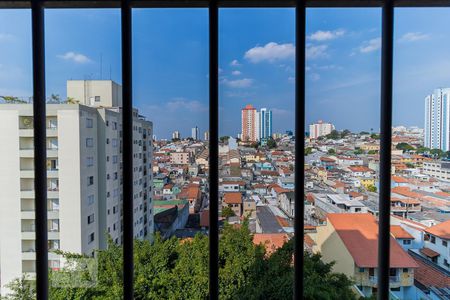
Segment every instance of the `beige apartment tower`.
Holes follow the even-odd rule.
[[[122,143],[121,86],[110,80],[72,80],[67,82],[68,103],[47,104],[47,159],[49,268],[60,268],[60,257],[50,250],[59,250],[90,255],[97,249],[105,249],[109,235],[115,243],[122,244],[122,203],[129,199],[123,199],[122,188]],[[5,285],[24,274],[31,279],[35,276],[34,182],[33,117],[32,104],[0,104],[0,118],[2,122],[0,137],[2,144],[0,148],[0,164],[2,168],[0,175],[0,284],[2,297],[9,292]],[[152,240],[154,231],[153,216],[153,206],[151,198],[152,174],[151,170],[153,125],[135,110],[133,114],[134,172],[134,230],[135,238]]]

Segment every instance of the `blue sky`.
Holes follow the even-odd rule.
[[[133,30],[133,74],[135,106],[154,123],[155,132],[158,137],[170,137],[171,131],[180,130],[183,137],[189,135],[191,127],[199,126],[201,133],[208,128],[208,17],[206,9],[134,9]],[[379,128],[380,38],[381,14],[379,9],[307,9],[307,123],[320,119],[335,123],[337,129],[366,130]],[[240,109],[246,104],[273,109],[274,131],[283,132],[294,127],[294,61],[295,41],[293,9],[220,9],[220,134],[237,134],[240,129]],[[394,124],[423,126],[423,98],[436,87],[450,86],[450,34],[446,23],[450,16],[449,9],[397,9],[395,26],[394,91]],[[46,36],[47,92],[59,94],[64,98],[66,79],[97,79],[101,77],[121,82],[120,53],[120,14],[118,10],[46,10]],[[30,12],[26,10],[1,10],[0,15],[0,95],[31,96],[31,43]]]

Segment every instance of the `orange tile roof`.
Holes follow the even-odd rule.
[[[423,259],[413,257],[419,267],[414,271],[414,279],[426,286],[433,286],[441,288],[445,288],[450,286],[450,276],[447,276],[443,273],[434,268],[422,260]]]
[[[278,222],[281,225],[279,226],[285,227],[289,227],[289,224],[287,220],[286,219],[279,216],[276,216],[276,218]]]
[[[437,225],[430,227],[424,231],[426,231],[426,232],[439,237],[443,239],[450,239],[450,220],[448,220]]]
[[[230,204],[242,204],[242,194],[240,193],[225,193],[223,198],[225,203]]]
[[[373,172],[375,171],[367,167],[363,166],[350,166],[349,169],[353,172]]]
[[[425,248],[420,249],[420,252],[426,256],[430,258],[432,258],[436,257],[440,255],[439,253],[429,248],[423,247]]]
[[[397,183],[407,183],[408,181],[408,180],[402,177],[398,176],[392,176],[392,180]]]
[[[399,239],[414,239],[414,237],[405,230],[399,225],[391,225],[390,227],[390,231],[394,238]]]
[[[269,255],[276,251],[277,249],[281,247],[289,240],[289,236],[285,233],[276,233],[268,234],[260,233],[256,233],[253,237],[253,243],[256,245],[262,244],[265,246],[266,252]]]
[[[415,198],[420,198],[422,195],[418,193],[414,192],[411,191],[409,187],[395,187],[391,189],[392,193],[395,193],[406,197]]]
[[[376,268],[378,265],[378,225],[373,215],[366,213],[360,213],[356,214],[350,213],[340,213],[336,214],[327,214],[328,220],[333,226],[353,258],[357,266],[362,267],[367,267]],[[418,266],[413,259],[403,250],[393,237],[391,237],[390,258],[390,266],[396,268],[414,268]]]
[[[310,248],[312,248],[315,244],[316,246],[316,244],[312,238],[311,239],[310,235],[306,234],[304,236],[304,243]]]

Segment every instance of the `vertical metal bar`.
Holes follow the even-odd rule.
[[[134,204],[133,193],[133,122],[132,99],[132,14],[129,0],[121,0],[121,7],[122,67],[122,98],[123,150],[123,245],[123,289],[124,299],[128,300],[132,300],[134,296],[134,287],[133,282],[134,272],[133,249],[134,232],[133,231],[133,208]]]
[[[295,274],[293,299],[303,299],[304,283],[303,279],[304,239],[304,197],[305,193],[304,184],[304,162],[305,164],[304,151],[305,117],[305,40],[306,30],[306,8],[304,0],[297,0],[295,9],[296,27],[295,36],[296,40],[295,81],[295,217],[294,222],[295,240],[295,255],[294,268]]]
[[[379,201],[379,229],[378,252],[378,300],[389,299],[389,277],[390,243],[390,208],[391,164],[392,120],[392,98],[393,76],[393,31],[394,13],[393,0],[384,0],[382,8],[382,39],[381,62],[381,121],[380,162],[380,177],[379,184],[380,188]]]
[[[41,0],[34,0],[31,2],[32,14],[32,41],[33,73],[33,108],[34,116],[33,120],[34,136],[34,172],[35,178],[34,182],[35,194],[35,207],[36,257],[36,287],[37,299],[48,299],[48,259],[47,206],[47,177],[46,154],[46,127],[45,74],[45,50],[44,27],[44,8]]]
[[[209,166],[209,190],[210,194],[209,209],[209,268],[209,289],[210,299],[219,299],[219,250],[218,207],[219,192],[218,191],[219,178],[218,161],[219,122],[218,85],[218,72],[219,68],[218,63],[218,11],[217,0],[211,0],[209,6],[209,107],[209,118],[210,136],[209,149],[210,153]]]

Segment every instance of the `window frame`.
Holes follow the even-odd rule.
[[[121,14],[123,105],[123,194],[131,198],[133,194],[132,147],[133,143],[132,136],[132,51],[132,8],[209,8],[209,68],[210,140],[218,142],[218,9],[229,7],[239,8],[254,7],[293,7],[296,11],[296,57],[303,57],[296,60],[296,105],[295,112],[296,132],[305,132],[305,87],[304,76],[298,76],[305,73],[305,23],[307,7],[382,7],[381,101],[380,182],[378,295],[378,299],[387,299],[389,294],[389,259],[390,175],[392,108],[392,76],[394,7],[450,7],[450,0],[211,0],[105,0],[101,1],[83,0],[9,0],[0,2],[0,8],[31,8],[32,25],[33,89],[35,175],[36,247],[36,290],[38,299],[48,299],[47,198],[46,179],[46,143],[45,70],[44,8],[121,8]],[[124,299],[133,299],[133,210],[126,200],[123,207],[124,225],[123,233],[124,255]],[[219,292],[218,271],[218,201],[210,201],[210,275],[209,285],[210,299],[218,299]],[[304,214],[303,200],[304,192],[304,139],[296,139],[295,183],[296,190],[295,212],[297,217]],[[218,143],[210,143],[210,199],[218,199]],[[295,259],[294,299],[301,299],[303,291],[303,268],[302,259]],[[296,236],[304,230],[303,218],[296,217],[294,227]],[[295,239],[295,253],[303,253],[303,238]]]

